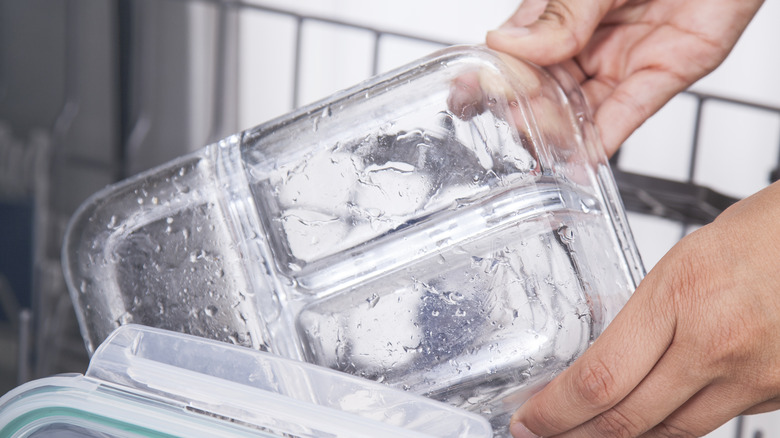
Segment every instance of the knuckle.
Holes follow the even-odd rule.
[[[593,418],[592,422],[593,428],[599,435],[604,437],[625,438],[633,437],[641,432],[641,428],[627,416],[616,409],[611,409]]]
[[[613,375],[605,364],[599,360],[595,360],[588,363],[582,368],[579,381],[578,394],[585,403],[590,406],[599,410],[605,410],[611,407],[614,403],[614,395],[616,382]]]
[[[575,19],[575,14],[565,1],[551,0],[547,5],[545,9],[540,16],[539,19],[550,21],[562,26],[569,24]]]
[[[689,431],[675,426],[664,423],[660,423],[660,424],[653,428],[651,436],[655,436],[661,438],[696,438],[700,436]]]
[[[565,32],[558,44],[563,46],[565,51],[574,53],[578,52],[583,47],[579,38],[573,29],[577,22],[577,16],[567,3],[562,1],[550,1],[543,13],[539,16],[539,20],[553,24],[557,28]]]

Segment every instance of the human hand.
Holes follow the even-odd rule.
[[[621,312],[587,351],[567,369],[525,403],[514,415],[510,429],[516,438],[538,435],[546,437],[692,437],[707,434],[737,415],[764,412],[780,408],[780,233],[777,228],[780,211],[780,186],[780,181],[729,208],[714,221],[684,238],[648,274]]]
[[[514,15],[499,29],[488,33],[486,43],[490,47],[544,66],[560,63],[582,84],[583,91],[590,105],[607,154],[611,156],[631,133],[675,95],[712,70],[723,61],[761,4],[762,0],[599,0],[592,1],[570,0],[524,0]]]

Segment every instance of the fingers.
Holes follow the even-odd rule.
[[[665,438],[670,436],[689,437],[697,437],[706,435],[724,424],[730,419],[740,414],[740,410],[752,405],[755,401],[744,398],[737,387],[728,387],[714,383],[698,388],[703,379],[696,377],[696,370],[692,370],[688,366],[688,374],[692,379],[686,382],[674,377],[674,374],[681,374],[678,362],[678,369],[654,370],[651,376],[657,376],[661,385],[644,382],[621,403],[581,426],[564,434],[565,438],[602,437],[622,436],[620,437]],[[672,377],[678,384],[662,383],[663,377]],[[672,365],[673,360],[666,365]]]
[[[618,404],[565,434],[566,438],[628,436],[635,437],[653,428],[675,412],[679,406],[683,405],[709,384],[708,376],[689,366],[690,350],[686,347],[675,346],[670,348],[637,387],[622,400]]]
[[[512,421],[521,423],[536,435],[547,436],[562,433],[588,421],[618,404],[647,376],[670,345],[675,332],[675,321],[665,302],[655,299],[652,294],[641,292],[642,288],[652,290],[653,277],[649,275],[624,308],[590,348],[574,364],[555,379],[543,390],[532,397],[517,411]]]
[[[546,2],[537,0],[529,1],[523,3],[513,17],[502,27],[488,33],[486,41],[488,46],[494,49],[505,52],[541,65],[548,65],[560,62],[577,54],[585,45],[604,16],[612,6],[613,0],[599,0],[592,2],[585,2],[578,0],[550,0]]]
[[[699,351],[690,342],[680,341],[675,334],[674,343],[665,351],[663,356],[636,388],[630,391],[628,395],[613,406],[580,425],[571,429],[559,418],[541,416],[541,423],[531,419],[522,411],[514,418],[524,422],[527,428],[514,426],[511,430],[516,438],[524,438],[553,435],[567,438],[600,437],[632,437],[659,438],[672,436],[689,437],[703,436],[713,431],[730,419],[742,413],[765,412],[778,407],[778,400],[770,399],[761,403],[754,390],[736,382],[725,382],[714,374],[707,372],[706,359],[695,356]],[[568,409],[564,404],[558,404],[554,409]],[[527,404],[538,402],[537,395]],[[602,406],[608,406],[612,402],[603,402]],[[619,372],[627,372],[631,370],[623,368]]]
[[[450,87],[450,93],[448,97],[447,103],[450,110],[457,117],[464,120],[468,120],[480,114],[484,111],[484,97],[478,72],[471,72],[455,78]]]
[[[518,90],[505,78],[487,69],[479,69],[463,73],[451,81],[447,103],[450,110],[457,117],[463,120],[468,120],[482,113],[495,104],[490,100],[503,99],[508,102],[516,101]],[[539,75],[526,65],[508,56],[505,60],[512,72],[512,77],[525,94],[536,94],[541,86]]]
[[[505,29],[524,27],[529,25],[536,21],[545,9],[549,0],[523,0],[516,11],[501,27]]]
[[[559,435],[563,438],[625,436],[661,437],[676,436],[703,436],[740,413],[762,412],[779,406],[780,375],[776,372],[780,357],[776,336],[780,331],[780,300],[775,286],[780,280],[777,267],[780,238],[754,226],[780,216],[780,182],[741,202],[724,217],[688,236],[671,250],[648,275],[621,312],[588,351],[569,368],[520,408],[512,420],[524,423],[528,430],[511,429],[518,438],[531,433],[544,436]]]
[[[611,156],[630,135],[646,120],[657,111],[670,99],[686,87],[686,83],[678,77],[664,71],[645,70],[637,72],[616,85],[605,78],[594,78],[586,81],[582,86],[583,91],[590,106],[595,109],[594,120],[599,131],[607,155]]]

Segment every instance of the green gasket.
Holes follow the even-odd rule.
[[[21,415],[10,422],[0,430],[0,437],[11,437],[28,425],[46,418],[56,417],[65,418],[71,418],[106,427],[122,432],[128,432],[137,435],[150,438],[178,438],[177,436],[159,432],[145,427],[134,425],[124,421],[68,407],[48,407],[33,410]]]

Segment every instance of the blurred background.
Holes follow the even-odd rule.
[[[483,42],[486,31],[499,25],[516,9],[520,0],[462,1],[445,0],[376,2],[355,0],[0,0],[0,395],[27,380],[64,372],[85,372],[88,360],[62,276],[60,254],[63,234],[70,215],[87,197],[102,187],[260,123],[451,44]],[[629,215],[629,220],[648,271],[683,235],[711,220],[729,204],[764,187],[777,178],[780,151],[780,56],[766,51],[780,42],[780,2],[766,2],[725,64],[664,107],[628,140],[612,163]],[[710,437],[780,437],[780,413],[735,419]]]

